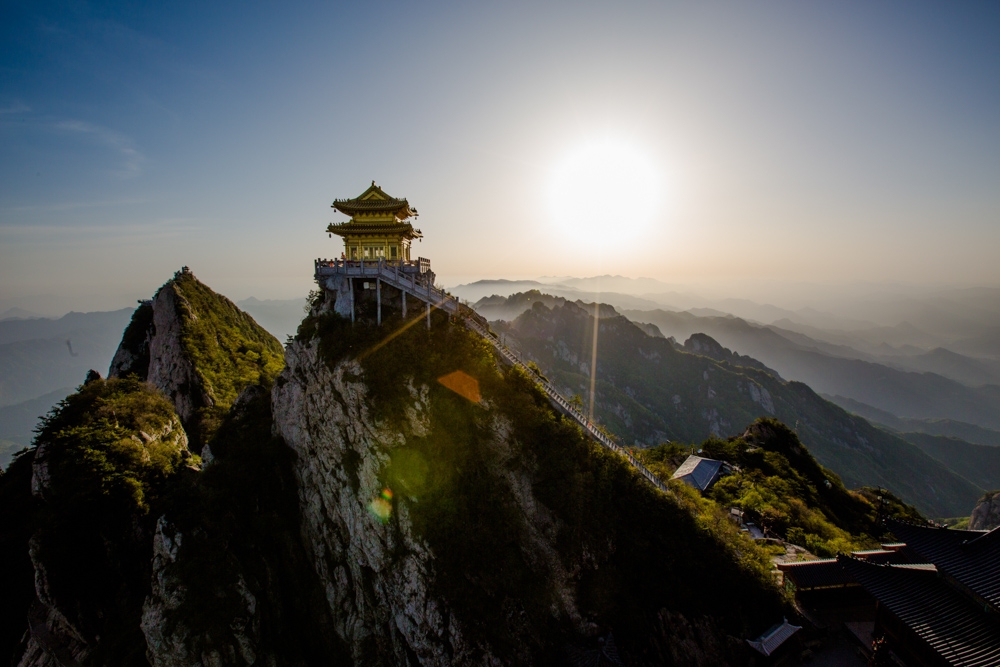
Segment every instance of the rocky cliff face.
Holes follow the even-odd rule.
[[[969,530],[991,530],[1000,526],[1000,491],[994,491],[986,494],[979,500],[970,517],[969,526]]]
[[[101,642],[107,636],[135,637],[139,612],[149,576],[149,560],[145,557],[147,533],[142,518],[151,495],[157,493],[160,478],[178,470],[189,456],[186,436],[173,408],[154,390],[134,380],[105,381],[93,376],[78,394],[71,396],[42,426],[31,461],[31,491],[37,503],[37,524],[27,545],[34,576],[35,598],[28,611],[29,634],[17,665],[28,666],[127,662],[129,649]]]
[[[382,497],[384,471],[390,461],[393,447],[405,444],[406,435],[427,435],[426,387],[413,388],[413,403],[404,432],[394,432],[376,423],[367,406],[367,393],[358,362],[343,362],[331,370],[318,357],[318,344],[290,346],[286,354],[287,367],[274,388],[275,430],[297,454],[296,467],[303,518],[303,534],[312,562],[323,585],[330,611],[336,614],[336,632],[352,647],[355,664],[405,664],[410,653],[424,665],[462,664],[474,648],[465,644],[462,632],[444,601],[430,594],[430,579],[434,572],[433,554],[412,528],[407,502],[396,502],[397,518],[391,525],[370,507]],[[483,665],[492,657],[487,649]]]
[[[109,368],[109,377],[123,377],[131,373],[150,383],[170,399],[184,424],[192,423],[199,409],[214,406],[213,401],[191,358],[185,354],[181,338],[185,318],[194,315],[190,304],[172,280],[158,290],[150,305],[141,305],[128,328]]]
[[[111,363],[108,377],[125,377],[131,373],[148,382],[171,400],[197,451],[207,442],[218,422],[241,391],[258,383],[268,383],[281,368],[281,344],[226,298],[215,293],[196,279],[186,267],[159,289],[153,299],[138,308]]]
[[[256,584],[256,594],[247,578],[261,559],[240,561],[230,532],[223,545],[204,538],[233,515],[232,505],[219,506],[212,494],[239,495],[199,474],[188,449],[190,431],[198,448],[212,439],[240,390],[250,397],[267,395],[267,389],[244,391],[261,383],[268,385],[280,366],[281,345],[226,299],[200,284],[186,268],[137,308],[112,361],[108,382],[92,371],[85,385],[50,417],[30,454],[31,491],[39,508],[27,547],[35,582],[35,598],[18,602],[30,622],[30,631],[15,652],[17,665],[97,664],[216,665],[274,661],[266,638],[262,638],[257,595],[276,594],[269,602],[282,605],[277,584]],[[270,410],[260,431],[270,439]],[[253,534],[247,524],[229,531]],[[216,444],[226,452],[233,447],[223,439]],[[246,406],[238,404],[235,418],[244,416]],[[199,572],[211,573],[205,582]]]
[[[357,665],[416,664],[431,665],[560,664],[612,629],[634,664],[720,664],[740,653],[720,621],[693,602],[698,596],[679,580],[707,566],[733,585],[722,597],[743,586],[750,606],[766,605],[767,596],[721,547],[704,545],[712,563],[688,561],[707,537],[692,526],[688,515],[640,481],[624,464],[585,440],[577,429],[555,416],[527,379],[512,370],[500,371],[481,341],[458,324],[436,319],[431,333],[420,327],[385,332],[346,325],[320,305],[313,313],[316,328],[286,347],[286,367],[272,389],[275,432],[295,453],[303,538],[336,630]],[[633,551],[634,525],[614,507],[652,504],[646,518],[658,525],[646,552]],[[437,379],[461,372],[478,390],[465,393],[448,389]],[[687,640],[700,647],[681,657],[671,655],[681,628],[693,629]],[[662,559],[673,561],[677,569],[665,573]]]

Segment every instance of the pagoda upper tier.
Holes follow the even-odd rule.
[[[327,232],[343,237],[345,244],[345,258],[350,259],[364,259],[409,260],[411,240],[422,238],[420,230],[414,228],[406,219],[418,216],[416,209],[410,207],[406,199],[397,199],[387,194],[373,181],[371,187],[354,199],[336,199],[331,207],[351,217],[349,221],[339,224],[329,224]]]
[[[363,193],[356,198],[348,199],[338,199],[334,201],[332,207],[345,214],[354,217],[377,217],[382,218],[391,216],[397,220],[404,220],[412,216],[418,216],[417,210],[410,207],[407,200],[394,198],[386,193],[372,180],[372,185]]]

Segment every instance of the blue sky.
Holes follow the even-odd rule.
[[[0,305],[42,303],[53,293],[83,309],[112,307],[149,294],[183,264],[232,298],[302,296],[310,287],[312,258],[340,254],[322,229],[339,216],[328,208],[334,198],[358,195],[372,180],[418,207],[425,239],[416,249],[431,260],[445,285],[481,278],[620,273],[699,288],[709,284],[767,301],[766,286],[793,282],[997,285],[1000,276],[1000,6],[993,3],[840,2],[680,3],[404,3],[378,1],[354,4],[257,3],[4,3],[0,17]],[[553,167],[583,144],[608,138],[639,148],[657,168],[659,192],[595,192],[593,197],[658,197],[656,217],[638,226],[626,218],[608,220],[608,238],[568,239],[548,207]]]

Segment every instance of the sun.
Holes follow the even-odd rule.
[[[556,164],[552,172],[548,192],[550,215],[567,238],[573,238],[578,244],[595,249],[615,248],[624,242],[633,242],[647,230],[662,206],[663,178],[655,163],[638,147],[623,141],[604,139],[584,144],[567,153]]]

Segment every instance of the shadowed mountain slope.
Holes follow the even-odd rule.
[[[806,384],[784,381],[758,369],[734,366],[714,359],[677,350],[668,340],[649,337],[624,316],[601,318],[597,345],[596,414],[600,421],[629,444],[652,445],[668,439],[683,442],[698,442],[711,435],[728,436],[760,416],[772,416],[794,427],[799,436],[820,463],[838,473],[849,487],[884,485],[931,516],[966,514],[981,494],[980,488],[955,474],[911,444],[820,398]],[[569,396],[580,395],[587,406],[593,345],[594,320],[587,312],[571,303],[550,309],[538,303],[509,325],[497,324],[497,330],[515,338],[523,356],[536,361],[548,377]]]

